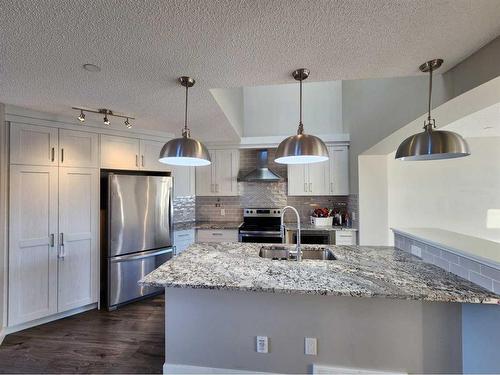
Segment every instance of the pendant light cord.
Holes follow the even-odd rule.
[[[182,133],[183,137],[188,137],[190,136],[188,127],[187,126],[188,105],[188,87],[186,84],[186,88],[185,105],[185,115],[184,128]]]
[[[298,135],[303,134],[303,130],[302,113],[302,85],[303,77],[302,73],[300,74],[299,87],[300,87],[299,92],[299,104],[300,102],[299,111],[299,124],[297,133]]]

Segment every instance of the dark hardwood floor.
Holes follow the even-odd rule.
[[[12,334],[7,336],[0,347],[0,373],[161,373],[164,360],[164,295],[134,303],[112,312],[94,310]]]

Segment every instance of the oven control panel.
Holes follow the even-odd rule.
[[[246,217],[280,217],[282,212],[283,211],[279,208],[245,208],[243,211],[243,216]]]

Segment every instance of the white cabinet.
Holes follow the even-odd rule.
[[[204,229],[196,229],[196,242],[238,242],[238,229],[224,229],[220,230]]]
[[[326,173],[328,168],[328,162],[320,162],[320,163],[297,165],[288,165],[288,194],[292,196],[295,195],[299,196],[312,195],[327,195],[328,181],[328,173]]]
[[[139,139],[126,137],[105,135],[101,135],[101,168],[112,169],[118,169],[135,170],[139,169],[139,164],[140,144]]]
[[[94,133],[79,131],[60,129],[59,132],[59,165],[67,167],[78,167],[99,168],[98,134]]]
[[[58,312],[64,311],[89,304],[97,301],[99,276],[98,267],[98,212],[99,208],[98,179],[98,169],[76,168],[59,168],[59,240],[58,289]]]
[[[328,148],[330,157],[328,161],[318,163],[299,165],[288,165],[288,194],[293,196],[330,195],[349,195],[349,183],[348,146],[329,146]]]
[[[335,233],[335,245],[356,245],[356,231],[350,230],[336,230]]]
[[[165,142],[154,141],[150,140],[140,140],[140,154],[141,152],[140,161],[140,169],[152,171],[171,171],[172,166],[167,165],[158,161],[159,159],[160,152]]]
[[[335,195],[349,195],[349,155],[347,146],[331,146],[327,148],[330,156],[328,173],[329,187],[328,194]]]
[[[174,198],[178,197],[189,196],[193,196],[196,194],[195,187],[195,167],[179,166],[171,166],[171,173],[173,177],[173,194]]]
[[[58,167],[12,165],[10,169],[9,260],[9,289],[8,322],[9,326],[40,318],[57,312],[57,283],[58,215]]]
[[[210,150],[210,155],[212,160],[212,164],[208,166],[196,168],[196,195],[205,196],[234,196],[238,195],[237,178],[239,166],[239,150],[231,150]]]
[[[58,128],[40,126],[25,124],[11,123],[10,132],[10,162],[13,164],[56,166],[58,165]]]
[[[99,172],[97,168],[17,165],[12,164],[10,168],[9,289],[8,325],[12,326],[90,304],[98,301],[99,275],[98,268]]]
[[[195,233],[194,229],[186,229],[188,230],[183,230],[175,231],[174,234],[174,245],[176,249],[176,255],[179,255],[181,253],[188,247],[195,242]]]

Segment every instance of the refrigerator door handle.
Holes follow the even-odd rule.
[[[149,251],[143,252],[137,254],[133,254],[115,257],[110,258],[111,262],[113,263],[129,261],[142,259],[156,256],[168,253],[172,253],[173,252],[173,248],[169,247],[170,248],[164,248],[153,252]]]

